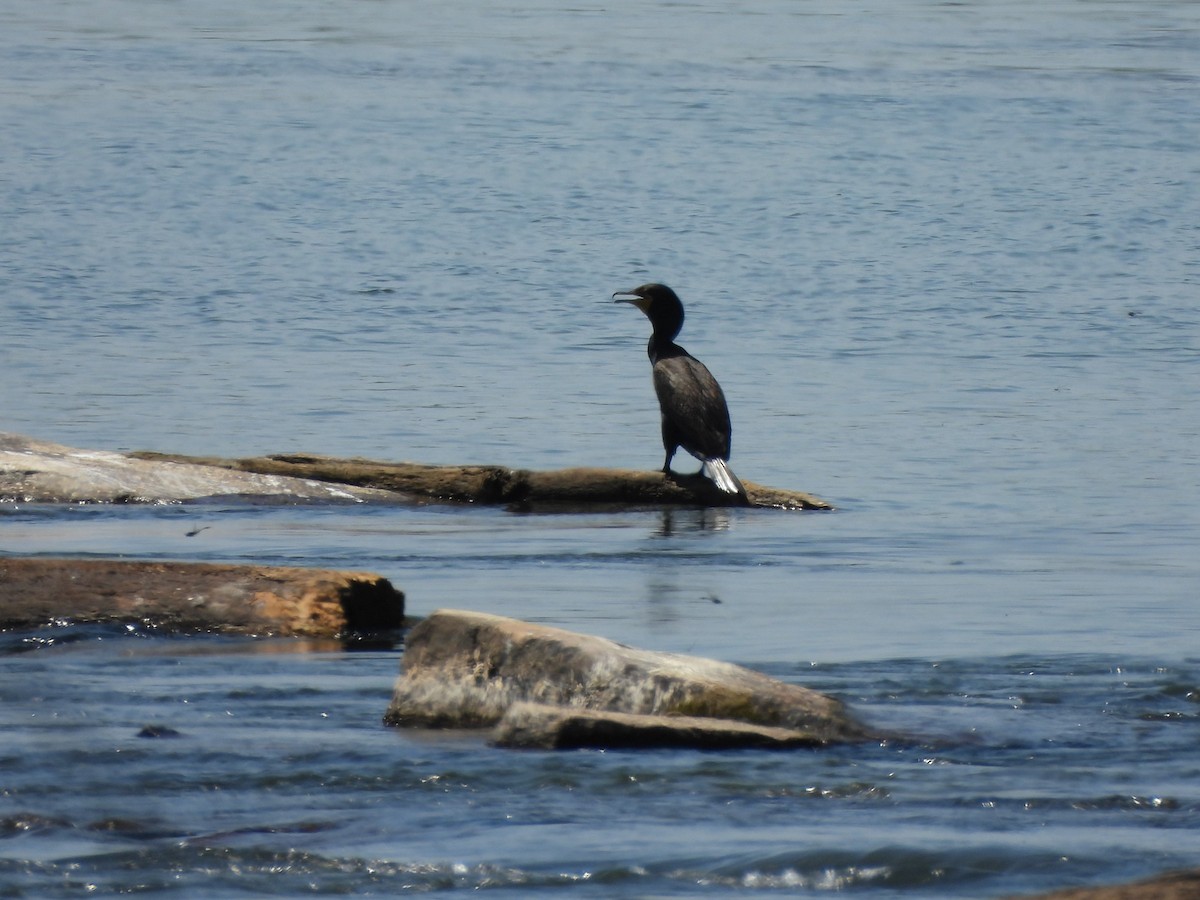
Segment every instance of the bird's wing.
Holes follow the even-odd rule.
[[[653,381],[663,415],[670,422],[684,449],[703,458],[728,458],[730,451],[730,420],[725,397],[718,383],[705,366],[689,354],[660,359],[653,367]]]

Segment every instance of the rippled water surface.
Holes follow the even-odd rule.
[[[0,2],[0,428],[78,446],[231,455],[302,451],[443,463],[654,468],[661,460],[642,316],[608,295],[651,279],[676,287],[690,316],[680,340],[720,377],[734,414],[734,468],[743,479],[814,492],[839,507],[833,514],[687,510],[534,517],[476,508],[244,507],[224,503],[142,508],[4,506],[0,511],[0,553],[316,564],[381,572],[406,591],[411,614],[449,606],[505,613],[658,648],[730,659],[841,696],[865,719],[908,739],[811,753],[512,753],[489,748],[475,735],[403,733],[380,725],[401,651],[72,627],[0,635],[0,896],[140,893],[224,897],[468,891],[608,897],[735,896],[852,891],[875,897],[984,897],[1130,879],[1200,863],[1200,706],[1200,105],[1200,7],[1188,2],[785,2],[591,5],[361,2],[24,4]]]

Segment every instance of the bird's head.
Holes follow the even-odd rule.
[[[612,295],[618,303],[629,303],[639,308],[651,321],[655,334],[671,340],[677,335],[683,325],[684,313],[682,304],[675,292],[666,285],[657,283],[648,283],[628,291],[618,291]]]

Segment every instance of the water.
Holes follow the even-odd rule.
[[[743,479],[815,492],[840,507],[833,515],[741,511],[522,516],[481,508],[7,507],[0,512],[0,552],[313,564],[379,571],[405,590],[414,615],[449,606],[510,614],[652,647],[730,659],[844,697],[861,716],[912,740],[808,754],[505,753],[469,735],[404,733],[380,727],[400,651],[72,628],[0,636],[0,895],[45,897],[135,891],[223,897],[487,889],[495,896],[721,896],[851,890],[875,897],[991,897],[1196,866],[1200,776],[1195,760],[1200,635],[1200,311],[1199,7],[1186,2],[817,3],[538,5],[312,2],[184,5],[106,0],[88,5],[0,3],[1,428],[79,446],[229,455],[305,451],[443,463],[652,468],[661,460],[640,315],[607,297],[651,278],[673,285],[689,309],[681,341],[720,377],[734,413],[734,468]],[[179,737],[138,737],[147,724],[177,730]]]

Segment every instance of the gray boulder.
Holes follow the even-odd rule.
[[[663,715],[642,715],[525,703],[517,703],[509,708],[492,733],[492,740],[497,746],[532,749],[560,749],[601,748],[605,749],[684,748],[713,750],[734,749],[779,749],[812,748],[826,745],[826,741],[806,731],[749,724],[726,719]]]
[[[682,729],[695,727],[694,719],[717,720],[791,731],[795,744],[866,739],[870,732],[849,715],[840,701],[800,686],[782,682],[746,668],[710,659],[631,648],[606,639],[484,613],[442,610],[422,621],[407,635],[402,672],[384,719],[390,725],[456,728],[496,727],[516,704],[527,702],[572,712],[607,713],[675,719],[680,728],[672,739],[660,738],[655,743],[681,742]],[[554,746],[554,737],[514,737],[519,732],[528,736],[532,729],[512,719],[496,737],[507,744]],[[557,721],[576,732],[595,727],[577,719],[541,716],[544,721]],[[643,736],[665,723],[620,721],[617,725],[642,728]],[[761,742],[764,735],[745,733],[745,746]],[[527,709],[518,713],[531,721],[533,716]]]

